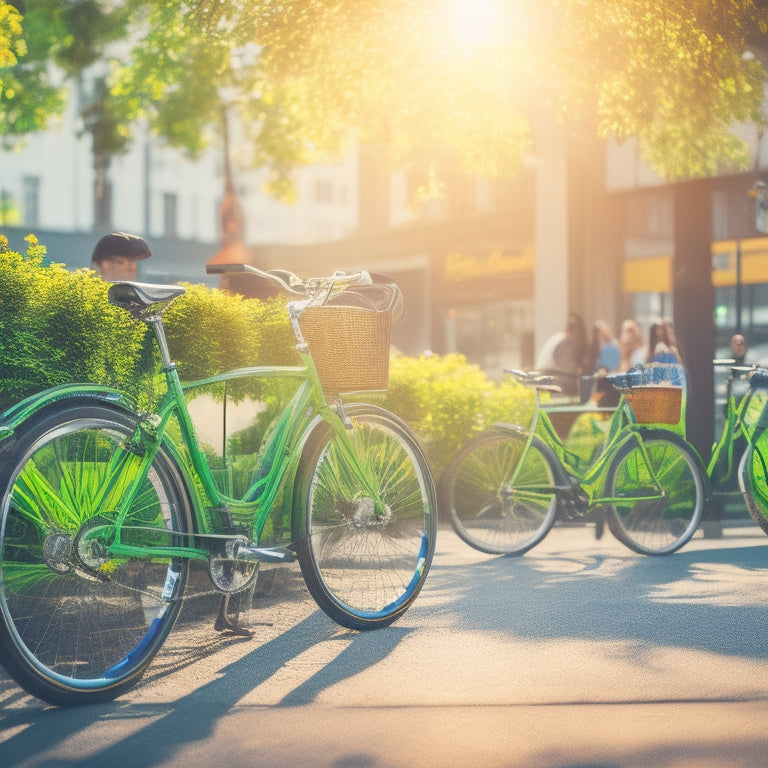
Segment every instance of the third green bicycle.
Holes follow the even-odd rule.
[[[721,437],[715,444],[708,467],[712,485],[714,500],[721,500],[730,496],[741,495],[751,516],[764,531],[768,534],[768,369],[755,366],[731,366],[732,361],[715,361],[729,366],[728,393],[725,422]],[[749,388],[737,398],[732,394],[731,387],[733,381],[745,381]]]

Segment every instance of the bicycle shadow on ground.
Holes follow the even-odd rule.
[[[321,665],[316,673],[289,691],[274,707],[292,707],[311,703],[326,689],[375,665],[391,653],[413,629],[400,625],[366,633],[347,631],[335,624],[316,608],[308,617],[231,663],[217,670],[217,676],[172,702],[144,703],[130,692],[121,700],[78,708],[52,708],[28,696],[0,674],[0,694],[10,691],[0,718],[0,764],[10,767],[23,762],[30,763],[30,758],[43,750],[53,752],[80,730],[100,728],[112,721],[152,719],[149,723],[123,738],[105,740],[103,747],[72,761],[58,757],[34,761],[35,768],[59,768],[70,765],[82,768],[134,765],[129,755],[141,755],[140,764],[145,768],[164,765],[180,750],[211,737],[220,719],[229,715],[242,699],[301,654],[323,643],[344,642],[345,646],[334,659]],[[186,660],[184,664],[172,663],[175,669],[183,668],[231,642],[240,643],[241,639],[228,636],[212,636],[211,624],[206,620],[197,631],[201,641],[179,651]],[[140,687],[173,672],[154,671],[152,665],[148,674],[135,690],[139,694]],[[11,702],[27,705],[9,712]],[[5,740],[1,734],[17,731]],[[160,665],[167,663],[158,657]]]
[[[596,547],[552,550],[538,553],[534,549],[521,557],[489,556],[459,569],[434,562],[429,584],[439,582],[442,590],[452,598],[433,611],[447,611],[460,629],[479,630],[493,627],[495,631],[534,641],[554,639],[625,640],[656,645],[670,645],[759,660],[768,659],[768,647],[763,640],[768,615],[768,544],[682,550],[669,556],[649,557],[613,548],[603,553]]]

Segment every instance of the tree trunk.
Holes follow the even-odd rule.
[[[711,189],[710,180],[698,180],[679,184],[674,187],[674,223],[675,231],[674,286],[673,291],[675,330],[689,375],[689,387],[687,403],[687,436],[699,453],[704,461],[708,461],[714,437],[714,379],[712,362],[715,350],[714,289],[712,284],[711,251],[712,217]]]

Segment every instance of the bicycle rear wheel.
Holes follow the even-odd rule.
[[[686,442],[676,434],[658,430],[644,430],[639,433],[643,444],[633,439],[624,444],[617,454],[609,471],[607,483],[607,496],[622,499],[608,506],[607,518],[610,529],[616,538],[633,551],[648,555],[670,554],[685,545],[693,535],[701,520],[705,497],[703,471],[697,456]]]
[[[535,435],[526,449],[527,434],[512,429],[497,427],[483,432],[462,448],[448,466],[441,480],[441,499],[448,508],[454,530],[462,540],[479,551],[494,554],[522,555],[544,539],[554,524],[557,512],[556,475],[553,461],[543,443]]]
[[[340,625],[353,629],[375,629],[390,624],[408,609],[424,584],[433,556],[437,526],[434,484],[425,458],[407,425],[389,412],[371,405],[357,404],[344,408],[352,428],[347,432],[359,469],[351,465],[326,422],[317,422],[306,443],[294,488],[293,511],[295,547],[307,588],[324,612]],[[379,508],[370,491],[372,485],[383,505]]]
[[[137,419],[132,413],[95,401],[85,400],[51,407],[17,431],[15,444],[4,462],[0,503],[0,659],[8,672],[25,690],[54,705],[76,705],[114,698],[137,682],[171,630],[180,609],[188,568],[187,560],[174,558],[124,559],[109,558],[106,542],[84,536],[101,524],[108,532],[112,514],[130,473],[130,462],[119,472],[116,463],[134,432]],[[178,466],[161,450],[152,462],[148,476],[139,489],[126,523],[147,527],[152,538],[151,527],[189,531],[189,503]]]

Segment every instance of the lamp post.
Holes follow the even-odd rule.
[[[224,194],[220,207],[221,245],[220,255],[225,252],[230,263],[242,263],[244,254],[244,218],[242,208],[236,194],[231,166],[229,120],[228,110],[226,102],[222,100],[221,114],[222,120],[222,144],[224,168]]]

